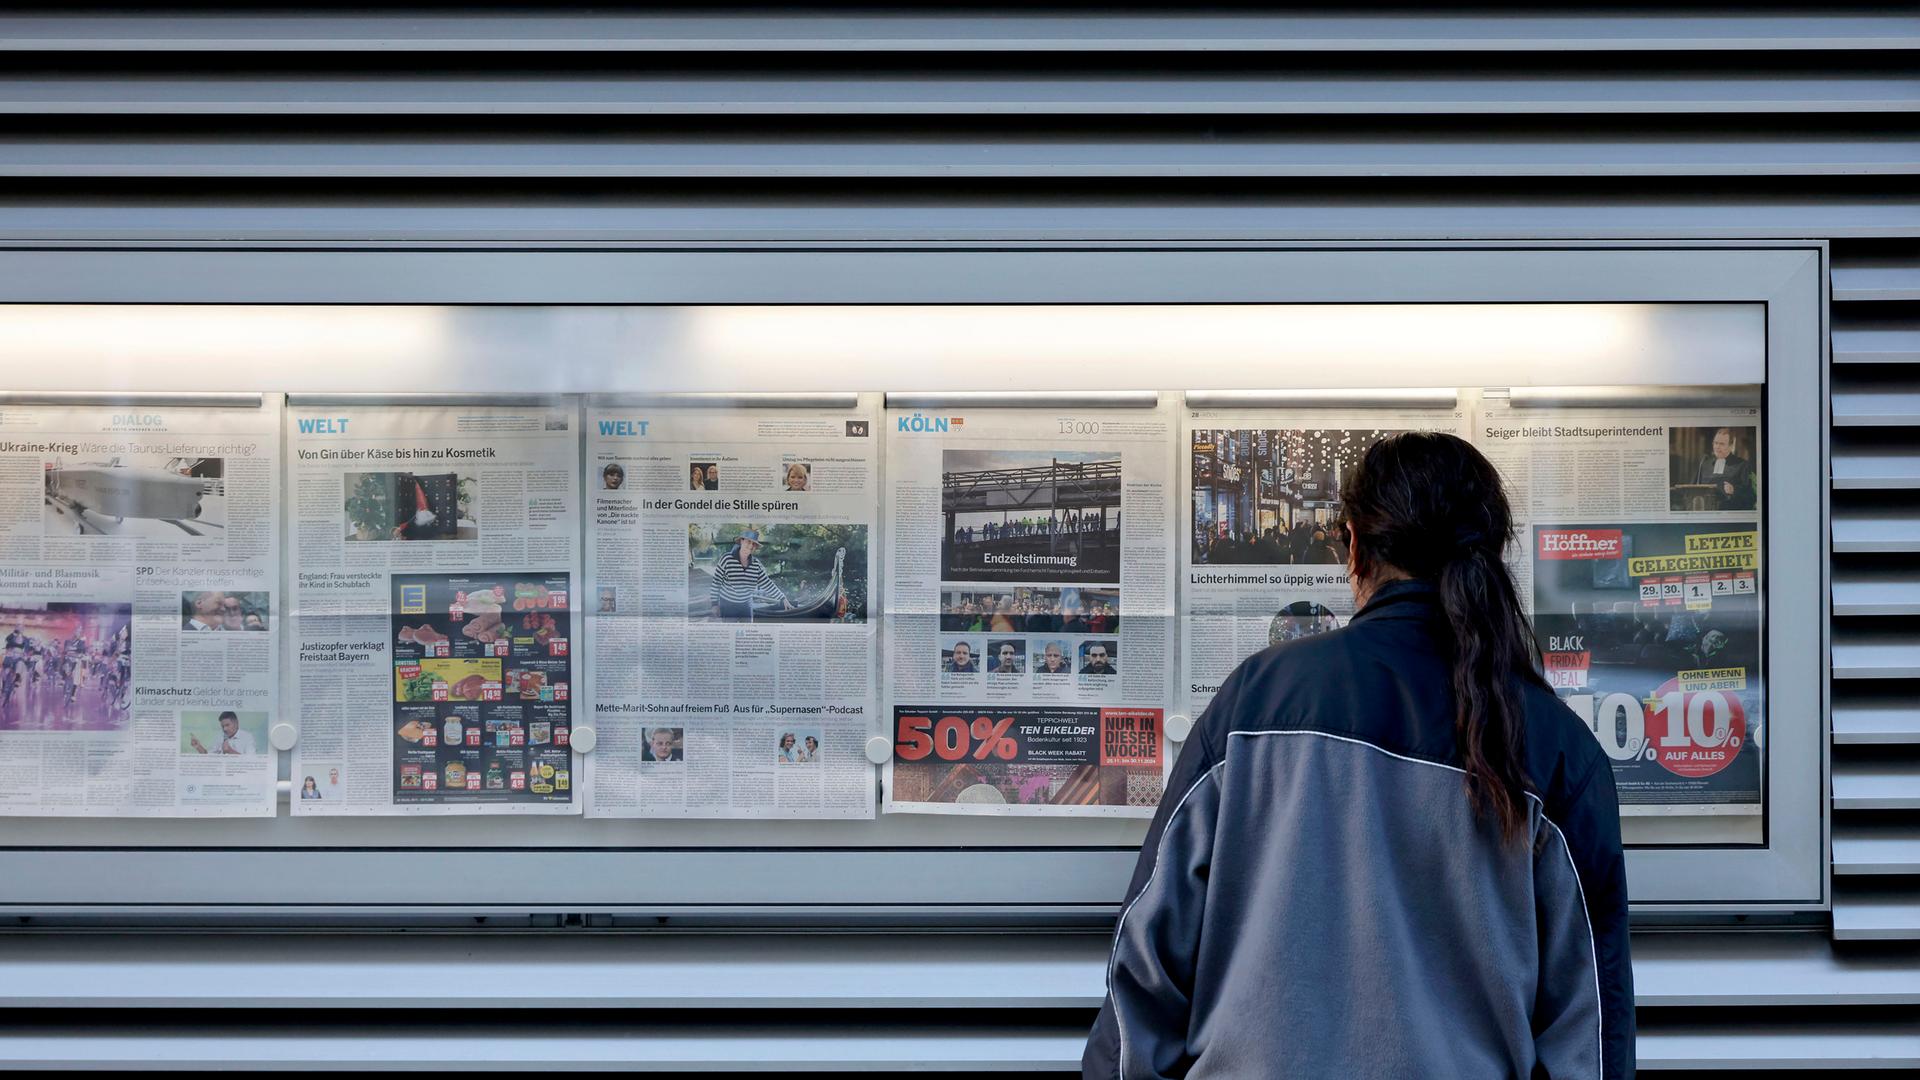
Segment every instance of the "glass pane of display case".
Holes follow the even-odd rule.
[[[9,837],[26,850],[484,852],[606,857],[550,864],[575,881],[645,872],[645,852],[686,853],[647,895],[779,903],[874,872],[932,900],[976,853],[1059,852],[1059,863],[1007,862],[992,897],[1089,903],[1120,883],[1186,733],[1235,662],[1262,649],[1337,628],[1352,616],[1338,482],[1369,444],[1397,431],[1448,431],[1474,442],[1507,477],[1519,527],[1508,560],[1540,634],[1545,678],[1613,760],[1627,840],[1664,876],[1663,850],[1769,848],[1776,823],[1774,733],[1819,728],[1818,716],[1771,708],[1773,438],[1765,303],[521,305],[517,306],[21,305],[0,309],[0,348],[37,358],[0,411],[0,459],[20,480],[9,564],[54,579],[91,567],[84,597],[19,580],[0,604],[37,652],[78,636],[87,656],[71,707],[32,687],[0,704]],[[142,469],[202,491],[198,521],[85,494]],[[753,852],[818,852],[822,882],[783,890],[754,876]],[[248,402],[194,401],[212,387],[242,389]],[[366,897],[405,896],[372,875]]]

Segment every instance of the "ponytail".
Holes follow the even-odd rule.
[[[1352,562],[1358,577],[1377,579],[1396,571],[1435,585],[1450,633],[1447,637],[1455,711],[1454,729],[1470,801],[1477,812],[1497,825],[1504,839],[1518,839],[1526,822],[1525,727],[1519,684],[1539,681],[1537,643],[1501,554],[1514,535],[1511,511],[1496,469],[1475,448],[1453,435],[1407,432],[1371,446],[1342,486],[1343,509],[1353,528]]]

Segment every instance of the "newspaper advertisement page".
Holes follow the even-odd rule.
[[[1436,408],[1347,408],[1187,409],[1183,442],[1189,455],[1187,528],[1181,554],[1183,589],[1181,700],[1184,713],[1198,719],[1223,681],[1242,660],[1268,647],[1342,627],[1355,611],[1347,570],[1347,538],[1339,500],[1342,478],[1372,444],[1405,431],[1466,432],[1465,412],[1456,405]]]
[[[580,550],[577,401],[558,398],[536,404],[294,404],[290,409],[290,468],[296,493],[292,510],[291,573],[295,601],[292,655],[301,726],[292,768],[294,814],[561,814],[578,812],[571,743]]]
[[[874,398],[863,396],[848,403],[650,399],[591,399],[588,408],[590,703],[598,744],[588,760],[590,816],[764,819],[872,818],[875,774],[864,745],[876,732],[875,633],[868,592],[874,579],[879,473]]]
[[[1558,694],[1588,725],[1612,760],[1623,815],[1757,815],[1762,809],[1765,733],[1761,432],[1756,390],[1753,404],[1711,408],[1514,409],[1490,400],[1478,419],[1480,446],[1503,472],[1514,502],[1525,552],[1515,562],[1542,647],[1545,673]]]
[[[884,422],[888,438],[887,679],[894,751],[883,781],[888,812],[1107,817],[1150,816],[1162,793],[1167,756],[1163,731],[1175,675],[1168,658],[1174,584],[1171,539],[1173,418],[1165,406],[1137,409],[1067,405],[924,412],[890,408]]]
[[[0,815],[164,817],[271,816],[277,805],[277,760],[268,743],[278,704],[278,541],[280,400],[229,407],[177,404],[158,398],[92,406],[0,405],[0,474],[5,477],[0,543],[0,632],[5,635],[0,671]]]

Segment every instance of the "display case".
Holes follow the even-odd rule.
[[[21,249],[1,252],[0,341],[15,371],[0,427],[54,410],[147,416],[182,407],[273,419],[250,456],[275,462],[269,512],[231,510],[225,526],[272,524],[271,582],[222,579],[246,626],[249,595],[278,643],[275,706],[235,720],[281,783],[265,813],[14,815],[0,823],[0,910],[49,920],[547,924],[558,922],[1101,922],[1119,900],[1165,767],[1226,667],[1259,647],[1337,625],[1352,611],[1335,553],[1338,474],[1371,437],[1414,428],[1458,431],[1508,475],[1523,524],[1511,559],[1542,636],[1548,678],[1616,761],[1636,909],[1712,916],[1815,911],[1827,905],[1823,251],[1810,245],[1283,248],[1168,246],[727,250]],[[19,470],[23,531],[42,533],[44,478]],[[69,734],[13,723],[9,758]],[[172,583],[181,621],[196,618],[194,591]],[[232,739],[216,715],[200,744]],[[381,678],[349,675],[358,650]]]

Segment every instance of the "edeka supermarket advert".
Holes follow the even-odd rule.
[[[278,709],[278,542],[280,398],[233,407],[187,407],[156,400],[96,407],[0,406],[0,635],[0,814],[147,817],[269,816],[276,808],[276,762],[268,737]]]
[[[570,397],[539,406],[299,405],[289,408],[292,488],[293,667],[301,721],[292,769],[294,814],[564,814],[580,812],[578,767],[570,747],[576,712],[574,644],[578,641],[580,564],[578,403]]]
[[[1169,752],[1163,729],[1174,686],[1168,656],[1173,594],[1171,507],[1172,416],[1166,409],[1044,407],[888,412],[887,696],[894,745],[884,784],[887,811],[987,815],[1150,816],[1161,795]]]
[[[1763,639],[1765,593],[1762,430],[1756,402],[1709,408],[1517,409],[1490,401],[1476,421],[1476,441],[1506,476],[1521,527],[1514,565],[1523,599],[1529,601],[1549,684],[1587,724],[1612,761],[1623,816],[1751,817],[1762,812],[1767,715]]]
[[[868,818],[874,813],[874,773],[864,743],[880,730],[875,718],[875,625],[870,591],[875,575],[879,464],[873,395],[849,409],[673,403],[677,399],[590,399],[588,411],[590,694],[599,745],[588,761],[591,817]]]
[[[1186,518],[1181,535],[1182,600],[1181,703],[1188,716],[1200,717],[1225,679],[1242,660],[1269,647],[1338,629],[1350,619],[1355,609],[1347,569],[1346,524],[1340,498],[1341,480],[1371,446],[1390,436],[1410,431],[1465,432],[1465,412],[1456,405],[1443,408],[1292,408],[1187,410],[1182,440],[1186,462]]]

